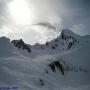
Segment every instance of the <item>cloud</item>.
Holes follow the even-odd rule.
[[[40,22],[36,24],[33,24],[37,26],[42,26],[46,28],[56,30],[56,27],[50,23],[46,22]]]
[[[21,38],[27,43],[31,44],[32,45],[36,43],[41,43],[42,44],[46,42],[47,41],[49,41],[57,37],[59,33],[53,30],[48,30],[42,27],[38,27],[34,28],[29,28],[25,31],[21,33],[11,33],[11,36],[9,33],[9,37],[10,35],[13,39],[16,39]],[[12,37],[12,36],[13,36],[14,37]]]
[[[32,22],[32,25],[20,26],[14,24],[13,21],[8,12],[7,4],[10,3],[8,2],[13,0],[0,0],[0,36],[3,35],[10,37],[12,39],[18,38],[22,38],[26,41],[25,42],[32,44],[39,42],[41,42],[41,43],[54,38],[57,37],[62,28],[69,28],[76,33],[82,35],[90,34],[90,4],[90,0],[25,0],[28,2],[31,13],[35,16]]]

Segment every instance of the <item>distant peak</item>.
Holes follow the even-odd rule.
[[[10,41],[10,39],[4,36],[2,37],[0,37],[0,40],[6,41]]]
[[[21,39],[19,39],[18,41],[19,43],[23,43],[25,42]]]
[[[69,36],[75,34],[75,33],[68,29],[62,29],[61,35],[62,34]]]
[[[80,36],[76,34],[75,33],[68,29],[62,29],[61,35],[60,35],[62,39],[64,39],[70,37],[76,38]]]

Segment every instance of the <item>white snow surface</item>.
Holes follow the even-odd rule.
[[[58,42],[57,41],[58,47],[54,50],[51,49],[53,48],[49,48],[55,43],[55,39],[50,42],[49,41],[49,46],[48,48],[45,43],[44,45],[37,44],[31,47],[32,52],[30,53],[25,50],[21,49],[19,49],[12,44],[9,39],[5,37],[1,37],[0,40],[0,87],[7,87],[7,86],[11,87],[15,86],[19,88],[16,90],[90,90],[90,36],[79,36],[68,30],[64,30],[65,34],[69,36],[69,35],[76,39],[78,39],[79,43],[74,43],[76,44],[71,47],[73,48],[67,49],[67,44],[65,40],[60,39],[60,37],[57,38]],[[63,61],[69,65],[69,66],[77,68],[77,69],[82,68],[87,71],[66,71],[64,75],[62,75],[57,69],[56,72],[53,72],[48,65],[49,64],[54,61],[58,61]],[[44,49],[39,48],[43,45]],[[48,73],[46,73],[46,70],[48,70]],[[43,86],[42,84],[42,80],[44,84]],[[67,42],[69,42],[72,40],[70,39],[71,40]]]

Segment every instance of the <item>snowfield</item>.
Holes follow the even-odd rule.
[[[90,90],[90,36],[80,36],[75,34],[69,30],[63,30],[60,36],[53,40],[49,42],[45,42],[47,43],[42,45],[41,44],[37,44],[32,46],[24,43],[23,40],[15,40],[11,42],[8,38],[4,37],[1,37],[0,40],[0,87],[18,87],[17,90]]]

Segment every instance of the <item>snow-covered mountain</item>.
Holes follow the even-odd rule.
[[[28,51],[29,53],[33,53],[34,55],[37,54],[35,55],[46,54],[53,54],[60,53],[64,51],[66,51],[70,49],[74,48],[79,45],[79,42],[80,36],[79,36],[75,34],[71,31],[66,29],[62,30],[61,34],[59,35],[61,36],[59,36],[55,39],[49,42],[46,42],[46,44],[40,44],[38,43],[32,46],[24,43],[24,41],[22,39],[18,40],[13,40],[12,43],[20,50]]]
[[[32,46],[24,43],[23,39],[10,41],[9,39],[5,37],[1,37],[0,40],[0,86],[7,87],[7,86],[11,87],[16,86],[18,90],[90,90],[90,36],[80,36],[75,34],[71,31],[67,29],[64,29],[59,36],[55,39],[49,42],[46,42],[46,44],[36,44]]]

